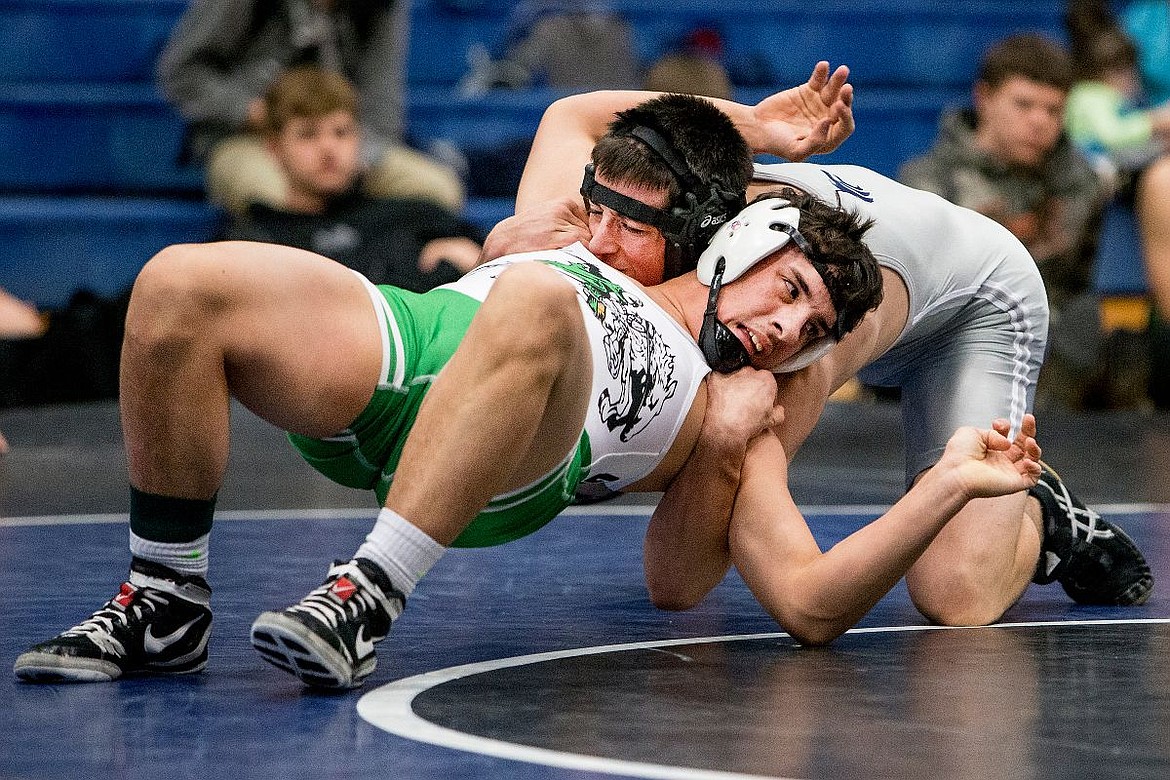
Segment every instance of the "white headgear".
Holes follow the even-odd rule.
[[[782,198],[768,198],[752,203],[719,229],[699,258],[697,272],[699,282],[711,286],[720,259],[724,260],[723,284],[729,283],[745,273],[756,264],[774,253],[793,240],[816,267],[816,260],[811,249],[799,231],[800,210]],[[801,350],[773,369],[773,373],[787,373],[802,369],[826,354],[838,342],[831,334],[807,343]]]
[[[726,265],[722,283],[728,283],[742,275],[757,263],[783,247],[791,238],[791,234],[778,226],[789,226],[794,229],[799,227],[800,211],[786,200],[778,198],[770,198],[755,202],[742,210],[718,230],[700,257],[697,267],[699,281],[709,286],[719,257],[724,257]]]

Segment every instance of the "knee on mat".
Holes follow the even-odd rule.
[[[974,626],[987,625],[999,619],[1005,608],[989,589],[986,577],[980,577],[978,572],[957,568],[943,574],[907,576],[907,583],[912,601],[918,610],[933,623],[946,626]]]

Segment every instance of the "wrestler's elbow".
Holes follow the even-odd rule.
[[[656,608],[667,611],[683,611],[691,609],[701,602],[711,588],[693,580],[686,580],[668,575],[647,570],[645,580],[650,601]]]
[[[802,621],[787,625],[781,624],[787,633],[800,644],[806,646],[824,646],[829,644],[848,630],[852,625],[829,621]]]
[[[657,588],[650,586],[648,590],[651,603],[657,608],[666,611],[683,611],[691,609],[701,602],[705,594],[695,593],[685,593]]]
[[[801,645],[808,646],[823,646],[829,644],[855,625],[857,619],[843,611],[817,609],[811,605],[799,603],[788,603],[782,606],[765,605],[767,610],[780,627]]]

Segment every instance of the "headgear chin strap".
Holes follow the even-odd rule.
[[[711,288],[708,302],[700,332],[699,345],[709,365],[716,371],[728,373],[749,364],[750,356],[740,340],[716,316],[717,298],[723,283],[735,280],[759,262],[772,255],[791,240],[799,247],[823,278],[825,266],[817,258],[809,243],[799,231],[800,210],[784,199],[768,198],[751,204],[720,229],[700,257],[696,268],[699,281]],[[834,332],[810,342],[793,355],[771,370],[775,373],[790,373],[806,367],[828,353],[842,336],[842,322],[839,314]]]
[[[698,343],[708,365],[714,370],[721,373],[731,373],[750,364],[750,355],[742,343],[728,327],[716,318],[718,296],[721,289],[725,266],[725,259],[720,257],[715,266],[713,278],[710,282],[710,292],[699,335]]]

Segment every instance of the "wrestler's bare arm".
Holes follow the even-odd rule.
[[[829,63],[817,62],[807,82],[770,96],[754,106],[718,99],[712,101],[730,116],[755,152],[773,154],[792,160],[801,160],[812,154],[828,152],[836,148],[853,132],[852,87],[848,82],[848,68],[841,66],[831,72]],[[564,98],[553,103],[545,112],[539,125],[519,187],[516,204],[516,213],[578,192],[583,166],[589,161],[593,146],[606,131],[616,112],[632,107],[658,94],[644,91],[597,91]]]
[[[1035,441],[1035,418],[1027,414],[1021,433],[1013,440],[1007,440],[1008,421],[996,420],[990,429],[961,428],[952,436],[940,461],[889,511],[822,553],[788,491],[786,455],[777,435],[762,435],[751,442],[744,464],[730,528],[731,559],[759,602],[788,633],[805,644],[825,644],[853,626],[899,581],[951,518],[973,498],[1010,494],[1034,486],[1040,474],[1040,449]]]
[[[645,578],[652,602],[663,609],[684,609],[694,606],[724,577],[730,565],[727,529],[748,441],[779,424],[783,418],[783,409],[775,404],[776,386],[771,373],[746,367],[732,375],[710,374],[706,381],[706,410],[721,410],[702,425],[697,444],[658,505],[647,529],[644,547]]]

